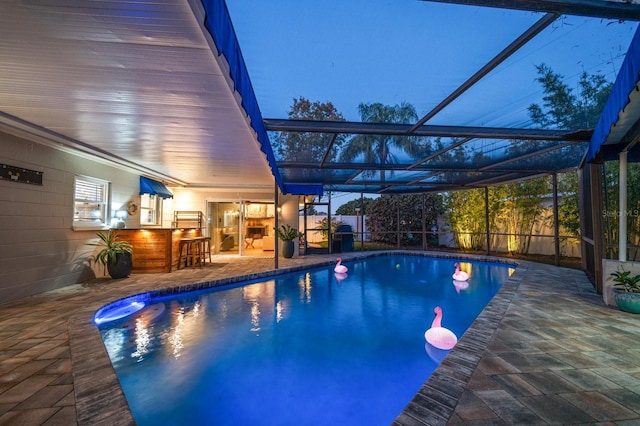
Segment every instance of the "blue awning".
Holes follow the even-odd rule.
[[[316,195],[320,197],[323,195],[323,186],[319,184],[284,184],[283,194],[300,195]]]
[[[206,13],[205,24],[215,43],[219,54],[225,57],[229,65],[231,77],[235,87],[241,96],[242,106],[249,117],[251,126],[256,133],[257,138],[271,168],[274,178],[280,189],[284,191],[282,179],[277,167],[276,161],[257,101],[229,14],[226,4],[224,0],[202,0]]]
[[[632,141],[634,131],[637,132],[640,119],[640,25],[633,38],[602,114],[592,136],[585,161],[590,161],[596,158],[603,160],[613,160],[618,158],[618,153],[626,149]],[[640,149],[630,150],[629,161],[640,161]]]
[[[167,188],[163,183],[147,178],[140,176],[140,190],[139,194],[141,195],[145,194],[156,195],[162,198],[173,198],[173,195]]]
[[[230,75],[235,87],[241,96],[241,103],[250,120],[250,125],[257,135],[257,139],[269,165],[276,182],[283,194],[302,195],[320,195],[324,192],[322,184],[285,184],[279,171],[269,137],[265,128],[263,119],[238,42],[225,1],[221,0],[202,0],[206,13],[205,26],[211,35],[216,45],[219,54],[225,57],[229,65]]]

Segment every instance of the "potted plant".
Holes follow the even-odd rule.
[[[287,224],[282,226],[278,229],[278,233],[279,239],[283,240],[283,257],[288,258],[293,257],[294,251],[294,245],[293,240],[300,235],[297,229],[294,228]]]
[[[636,313],[640,313],[640,275],[631,276],[631,271],[620,270],[611,273],[613,280],[614,298],[619,308],[625,312]]]
[[[99,242],[87,244],[89,245],[102,248],[95,256],[93,261],[100,263],[107,267],[110,276],[115,279],[125,278],[128,277],[132,269],[132,258],[133,248],[131,244],[127,242],[118,240],[117,233],[110,229],[107,234],[100,232],[96,233],[100,240]]]

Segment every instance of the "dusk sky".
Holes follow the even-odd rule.
[[[252,0],[227,0],[228,7],[264,118],[284,118],[294,99],[302,95],[312,101],[332,101],[347,120],[360,121],[356,106],[361,102],[380,102],[391,105],[405,101],[414,105],[419,115],[425,114],[535,22],[544,15],[539,13],[436,3],[414,0],[396,1],[360,0],[315,2],[284,0],[275,2]],[[638,24],[564,15],[429,123],[436,124],[525,127],[529,125],[526,108],[532,103],[541,101],[542,92],[535,80],[535,65],[545,63],[574,83],[582,71],[603,74],[613,80]]]
[[[360,0],[315,2],[294,0],[226,0],[263,118],[286,118],[294,98],[302,96],[312,101],[332,102],[348,121],[361,121],[356,107],[360,102],[393,105],[405,102],[411,103],[422,117],[545,14],[538,13],[407,0],[402,1]],[[468,91],[426,124],[507,127],[531,127],[527,107],[533,103],[542,104],[542,89],[535,80],[537,76],[535,66],[544,63],[565,77],[565,81],[577,91],[577,81],[582,72],[603,74],[613,82],[638,23],[572,16],[562,16]],[[356,195],[337,197],[350,200]]]

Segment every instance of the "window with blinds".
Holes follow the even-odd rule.
[[[74,226],[92,226],[101,227],[106,226],[107,222],[109,183],[98,179],[80,176],[75,176],[74,204]]]

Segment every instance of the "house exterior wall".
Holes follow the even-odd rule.
[[[0,179],[0,304],[35,294],[86,281],[106,274],[102,265],[95,266],[90,260],[96,249],[86,243],[96,241],[98,229],[73,229],[75,175],[80,175],[110,182],[110,208],[108,219],[117,210],[126,210],[130,202],[140,205],[139,184],[139,174],[97,159],[53,148],[45,143],[9,133],[0,128],[0,164],[4,164],[43,172],[43,182],[41,186]],[[170,188],[175,198],[163,200],[161,228],[172,228],[175,210],[200,211],[207,215],[207,202],[214,200],[236,200],[273,201],[275,189],[267,187],[261,189],[241,188],[207,189]],[[297,225],[297,197],[283,197],[283,207],[296,216],[282,221]],[[139,212],[124,218],[126,229],[141,228]]]
[[[279,213],[279,226],[288,225],[299,230],[300,232],[298,216],[299,204],[298,196],[286,195],[280,195],[279,200],[281,209]],[[299,256],[299,247],[298,240],[296,238],[294,246],[294,256]],[[282,256],[283,249],[282,246],[283,242],[279,241],[280,246],[279,249],[280,256]]]
[[[212,188],[206,189],[207,188],[190,189],[169,187],[174,195],[172,203],[172,210],[178,211],[187,210],[191,210],[200,211],[207,214],[207,205],[209,202],[230,201],[236,201],[273,202],[274,196],[274,189],[272,188],[262,190],[244,189],[232,189],[224,190]]]
[[[254,189],[247,188],[223,189],[214,189],[216,188],[205,189],[201,188],[197,189],[171,188],[174,195],[173,203],[173,207],[176,211],[187,210],[201,211],[208,216],[207,205],[210,202],[229,201],[235,201],[242,202],[246,201],[261,202],[274,202],[274,188]],[[279,225],[288,224],[293,227],[298,227],[298,196],[280,194],[279,199],[281,210],[279,213]],[[299,255],[298,246],[296,245],[294,255]]]
[[[93,269],[88,260],[94,248],[86,245],[88,241],[95,240],[96,230],[73,230],[74,196],[74,175],[89,176],[111,182],[111,205],[113,209],[127,205],[130,200],[139,200],[139,176],[108,165],[65,152],[0,131],[0,163],[43,172],[43,186],[0,180],[0,303],[58,288],[103,275],[102,265]]]

